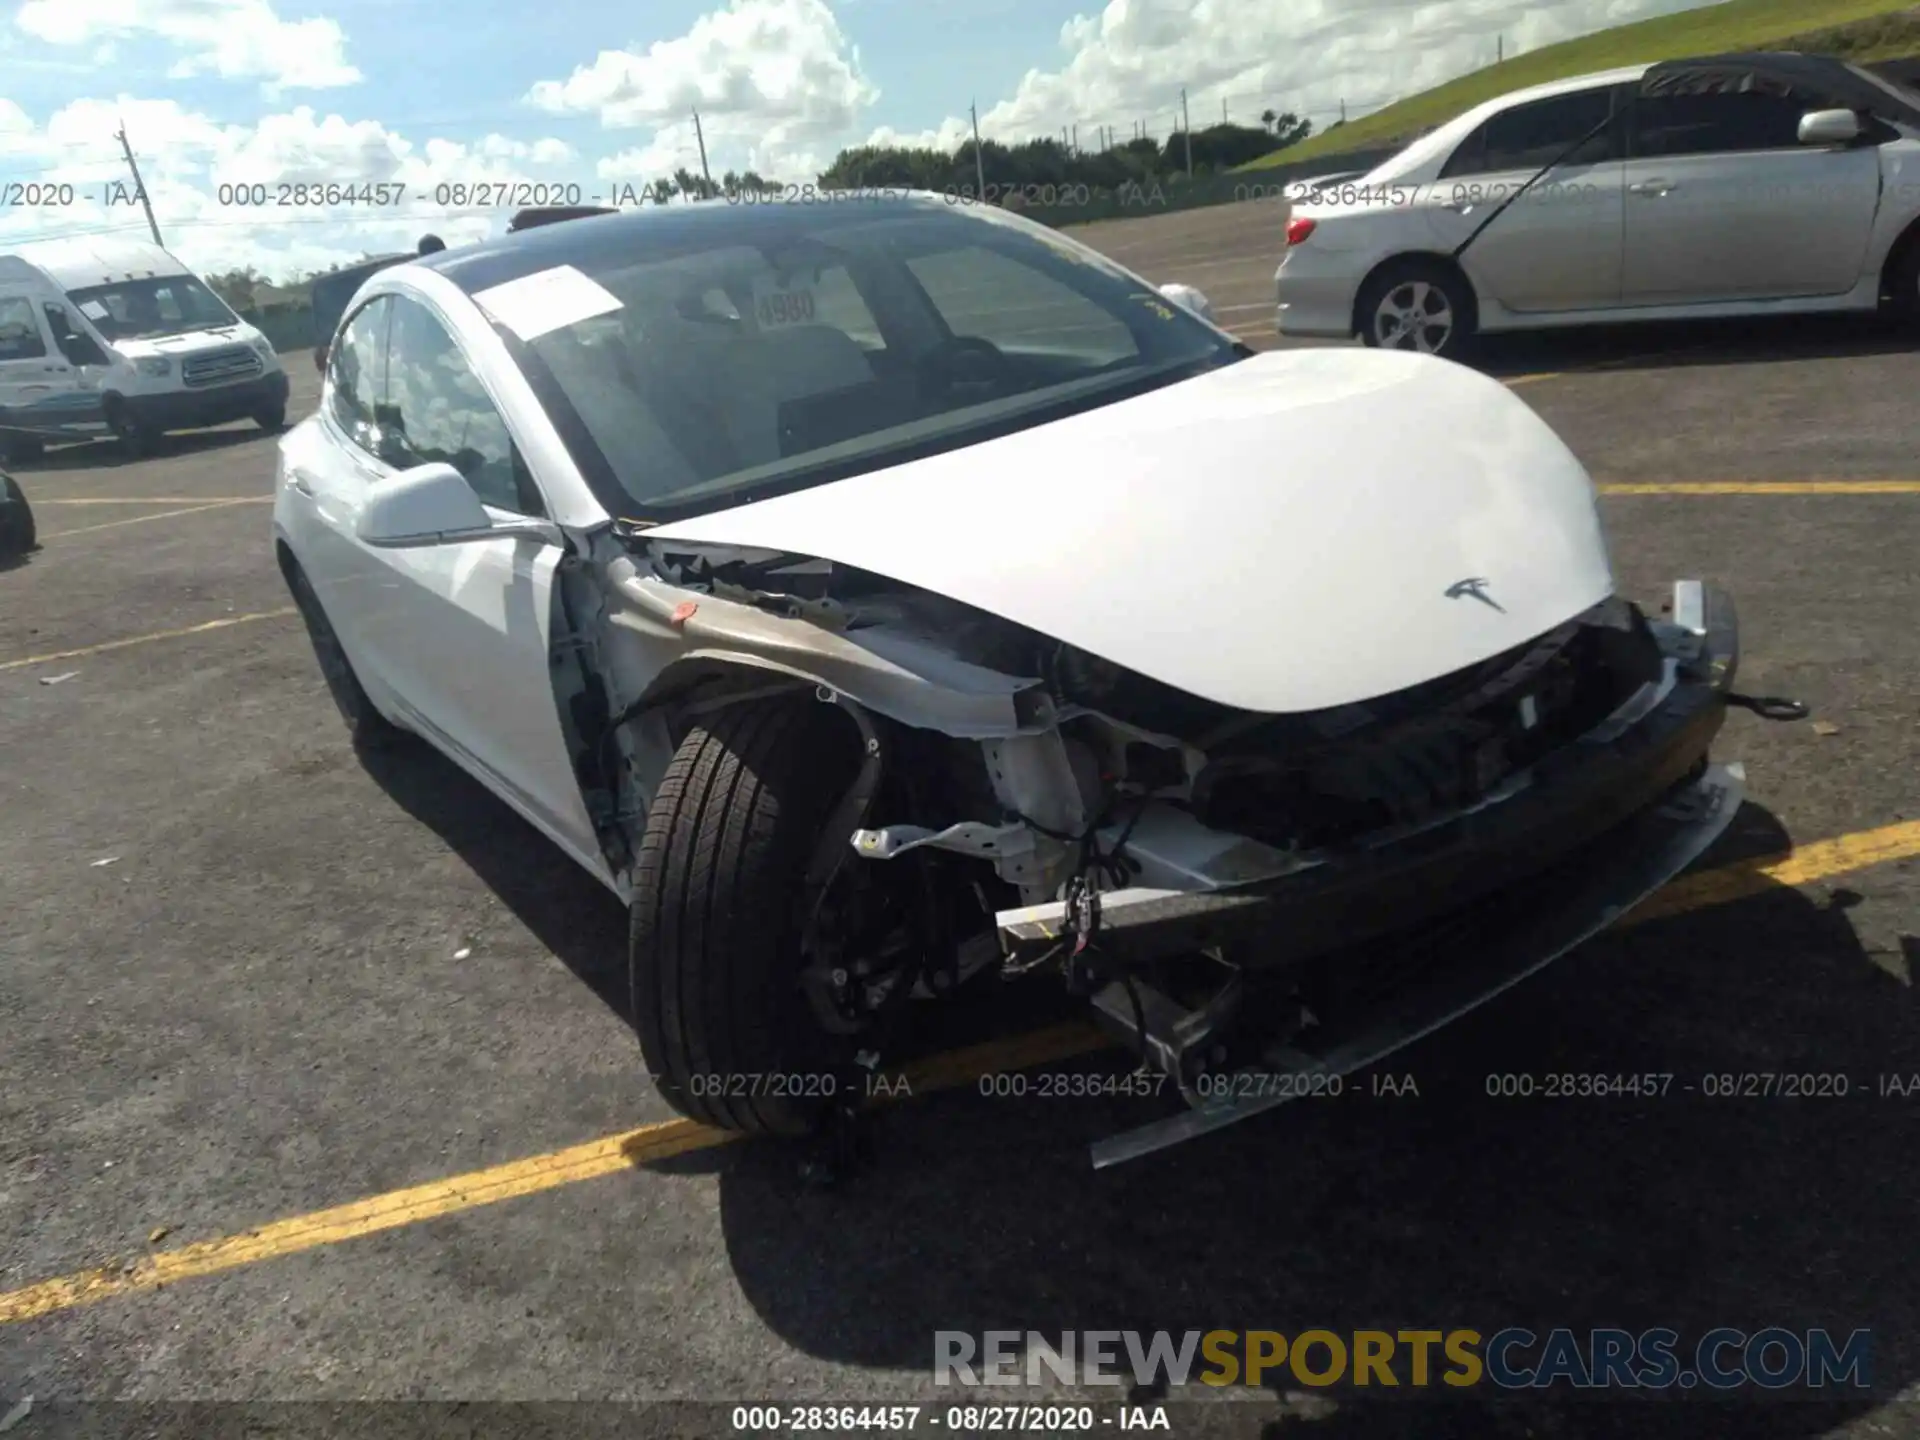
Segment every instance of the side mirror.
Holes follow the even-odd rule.
[[[1850,144],[1860,139],[1865,132],[1859,115],[1847,109],[1831,109],[1806,113],[1799,121],[1798,141],[1803,145],[1824,147]]]
[[[1172,282],[1159,287],[1159,293],[1211,323],[1215,321],[1210,304],[1204,294],[1196,288],[1182,283]]]
[[[430,461],[371,483],[356,524],[356,537],[363,543],[376,548],[417,548],[503,538],[534,538],[554,545],[564,545],[563,532],[546,521],[529,519],[495,522],[468,481],[451,464]]]

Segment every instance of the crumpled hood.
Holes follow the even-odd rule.
[[[1329,347],[1264,354],[1172,386],[1014,435],[659,528],[646,536],[791,552],[859,567],[963,602],[1210,701],[1260,712],[1304,712],[1370,699],[1456,671],[1534,638],[1606,598],[1614,588],[1589,476],[1555,433],[1502,384],[1462,366],[1420,355]]]

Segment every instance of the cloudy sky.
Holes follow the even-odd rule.
[[[0,241],[106,230],[145,233],[139,210],[103,202],[127,173],[114,134],[124,121],[169,247],[203,271],[248,264],[273,277],[410,244],[429,227],[452,241],[498,232],[504,216],[481,209],[452,214],[436,186],[508,180],[579,186],[588,198],[700,164],[691,113],[700,110],[712,173],[747,167],[786,181],[808,181],[844,146],[865,141],[954,144],[964,133],[968,104],[977,102],[984,135],[1013,142],[1075,126],[1083,148],[1107,125],[1123,139],[1141,123],[1156,137],[1173,127],[1184,85],[1194,124],[1290,109],[1326,124],[1345,102],[1352,116],[1493,60],[1497,35],[1513,52],[1648,15],[1689,8],[1697,0],[1109,0],[896,0],[546,0],[537,6],[478,0],[455,6],[423,0],[26,0],[0,9]],[[404,186],[404,203],[323,210],[220,204],[221,186],[285,183]],[[74,185],[37,196],[18,185]]]

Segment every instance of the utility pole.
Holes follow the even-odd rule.
[[[1071,148],[1074,154],[1078,154],[1079,149],[1077,139],[1077,122],[1071,126]]]
[[[119,141],[133,177],[137,195],[144,209],[154,243],[163,247],[163,242],[128,139],[123,118],[115,138]]]
[[[1222,117],[1223,123],[1230,123],[1227,99],[1223,97],[1222,102]]]
[[[1347,118],[1345,101],[1343,97],[1340,101],[1340,124],[1345,125]]]
[[[1193,172],[1191,148],[1191,133],[1187,105],[1187,94],[1184,86],[1181,92],[1181,125],[1185,148],[1185,165],[1187,177],[1191,181]]]
[[[1497,36],[1497,53],[1496,64],[1504,63],[1504,34]]]
[[[970,113],[976,164],[977,200],[983,204],[986,199],[986,189],[984,179],[983,157],[977,117],[977,103],[970,103]]]
[[[692,112],[695,125],[705,187],[702,198],[709,198],[713,192],[713,188],[700,118],[696,109]]]

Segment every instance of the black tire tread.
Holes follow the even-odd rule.
[[[11,475],[0,473],[0,486],[4,486],[9,503],[0,512],[0,523],[5,525],[7,533],[0,533],[0,554],[28,554],[38,548],[36,522],[22,489]]]
[[[693,1094],[692,1077],[818,1073],[825,1051],[807,1043],[808,1017],[790,970],[797,951],[793,905],[823,824],[852,770],[836,762],[846,721],[818,702],[775,700],[734,706],[688,734],[663,776],[640,844],[630,928],[630,976],[634,1022],[654,1081],[672,1106],[701,1123],[748,1134],[795,1135],[809,1131],[820,1107],[794,1094]]]

